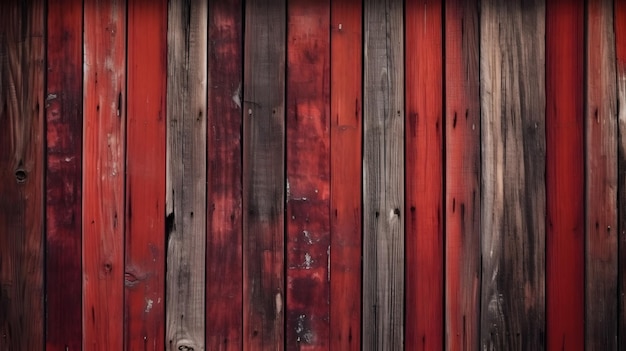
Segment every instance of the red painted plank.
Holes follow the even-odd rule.
[[[551,350],[561,349],[574,350],[584,348],[584,206],[583,91],[583,49],[584,42],[583,1],[548,1],[546,12],[546,178],[547,216],[546,251],[546,288],[547,348]]]
[[[2,17],[0,24],[0,350],[41,350],[44,346],[44,263],[43,240],[44,224],[43,220],[44,200],[43,186],[44,168],[44,123],[45,25],[45,2],[40,0],[0,2],[0,13]]]
[[[406,151],[406,206],[407,210],[406,227],[406,348],[414,350],[429,350],[442,349],[443,345],[443,223],[443,173],[442,132],[443,128],[442,53],[442,9],[440,0],[409,0],[405,5],[406,26],[405,53],[406,75],[406,131],[405,135]]]
[[[242,311],[242,291],[243,287],[242,264],[242,174],[241,141],[242,113],[241,109],[242,55],[242,0],[210,0],[209,5],[209,31],[208,138],[208,201],[207,270],[206,297],[207,313],[206,350],[241,350],[243,328]]]
[[[330,196],[331,202],[330,299],[330,350],[360,350],[361,326],[361,245],[362,225],[361,221],[362,153],[362,92],[362,4],[360,0],[332,0],[331,5],[331,95],[330,112],[331,143]]]
[[[163,233],[165,226],[166,104],[167,4],[165,0],[147,2],[142,0],[131,0],[128,5],[127,121],[126,188],[125,295],[125,346],[127,350],[164,350],[165,292],[164,288],[165,270],[165,237]]]
[[[445,47],[446,157],[446,271],[445,275],[446,299],[446,350],[478,350],[480,346],[480,276],[481,272],[480,241],[480,124],[479,67],[479,22],[477,1],[451,0],[445,4]]]
[[[90,350],[123,350],[124,247],[124,211],[125,93],[125,77],[126,5],[124,1],[101,2],[94,0],[87,0],[84,4],[84,106],[83,203],[83,281],[84,297],[83,304],[84,348]]]
[[[83,14],[82,1],[78,0],[66,1],[57,0],[48,2],[47,33],[47,44],[46,141],[47,164],[46,171],[46,302],[46,349],[52,351],[79,350],[82,344],[82,271],[81,247],[82,219],[82,112],[82,44]]]
[[[614,3],[614,25],[616,46],[618,111],[618,184],[626,184],[626,0],[616,0]],[[626,349],[626,204],[626,187],[622,186],[618,186],[618,230],[619,234],[618,243],[618,302],[619,306],[618,313],[618,350]]]
[[[287,226],[286,349],[291,350],[320,350],[329,348],[329,273],[328,269],[330,236],[330,85],[330,31],[330,1],[292,0],[288,2],[287,73],[286,169],[287,173]]]

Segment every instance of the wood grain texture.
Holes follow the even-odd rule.
[[[164,350],[165,288],[165,234],[166,120],[167,35],[167,1],[161,0],[148,2],[143,0],[129,0],[128,7],[127,119],[126,187],[125,284],[125,350]]]
[[[241,350],[243,343],[243,315],[242,296],[243,283],[242,232],[242,156],[241,142],[242,114],[241,105],[242,91],[242,33],[243,2],[239,0],[210,0],[209,5],[209,42],[208,129],[207,133],[209,153],[208,158],[207,191],[208,211],[207,256],[206,309],[208,317],[206,321],[206,350]]]
[[[206,204],[207,158],[207,53],[208,7],[206,2],[187,0],[168,1],[168,20],[167,43],[168,50],[167,111],[166,220],[165,224],[167,245],[166,302],[166,349],[171,351],[178,350],[205,350],[205,283],[207,212]]]
[[[243,166],[243,183],[244,287],[243,291],[244,349],[257,350],[282,350],[284,346],[284,260],[285,142],[285,76],[286,4],[284,0],[251,0],[246,2],[245,19],[244,74],[244,104],[243,129],[244,133]]]
[[[480,350],[480,283],[481,279],[480,252],[480,147],[480,118],[479,45],[479,1],[452,0],[445,3],[445,131],[446,135],[445,148],[445,209],[446,226],[445,265],[445,297],[446,315],[445,347],[449,350]]]
[[[481,307],[481,348],[488,350],[541,350],[545,348],[545,217],[546,213],[545,194],[545,39],[545,6],[541,0],[528,1],[486,0],[481,3],[481,111],[482,169],[482,266],[483,273]]]
[[[584,349],[584,206],[584,125],[583,106],[584,14],[584,3],[572,1],[548,1],[546,11],[546,186],[547,195],[546,272],[546,315],[547,348],[551,350],[562,349]],[[562,33],[572,33],[566,37]]]
[[[413,0],[406,3],[406,112],[405,123],[407,127],[405,135],[406,157],[406,207],[409,212],[406,217],[406,304],[406,349],[423,350],[443,349],[444,337],[444,272],[443,265],[444,261],[443,174],[443,80],[442,3],[438,0]]]
[[[288,2],[287,73],[286,168],[287,183],[286,206],[287,221],[286,280],[286,350],[318,350],[329,349],[329,312],[330,196],[330,10],[330,1],[306,0],[292,0]]]
[[[126,116],[124,105],[126,100],[125,82],[126,1],[115,1],[104,3],[90,0],[84,2],[84,54],[83,77],[84,81],[83,102],[84,123],[83,188],[83,319],[84,334],[83,348],[91,350],[102,350],[123,349],[124,249],[124,225],[125,124]]]
[[[587,99],[585,115],[587,152],[586,163],[586,231],[585,294],[586,298],[585,321],[585,350],[617,350],[617,313],[618,309],[617,294],[618,261],[617,224],[617,126],[615,51],[613,16],[613,1],[605,0],[588,0],[587,5],[587,80]]]
[[[330,125],[331,145],[330,193],[331,209],[330,290],[330,349],[335,350],[358,351],[361,347],[361,293],[354,293],[361,290],[361,281],[362,205],[361,201],[362,179],[362,16],[362,2],[358,0],[332,0],[331,5],[331,54],[330,58],[331,74],[331,101],[330,105],[331,117]]]
[[[403,53],[403,2],[394,0],[383,2],[376,0],[366,0],[364,5],[364,98],[363,123],[364,127],[363,186],[363,280],[362,350],[393,350],[402,348],[404,344],[403,320],[404,314],[404,151],[403,138],[404,132],[404,107],[403,80],[404,74]]]
[[[618,319],[618,349],[626,349],[626,205],[626,187],[622,186],[626,181],[626,0],[615,0],[614,5],[614,22],[616,58],[617,64],[617,90],[618,122],[618,218],[619,233],[618,246]]]
[[[82,1],[56,1],[48,1],[47,30],[46,132],[46,283],[46,349],[52,351],[79,350],[82,344],[82,260],[81,256],[82,238],[82,155],[83,129],[82,100],[83,96],[82,53],[83,5]]]
[[[44,348],[44,283],[43,279],[44,263],[43,241],[44,221],[44,152],[44,122],[45,16],[43,1],[32,0],[28,1],[2,1],[0,9],[3,19],[0,23],[0,326],[0,350],[38,350]]]

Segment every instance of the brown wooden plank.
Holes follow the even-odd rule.
[[[244,276],[243,302],[244,320],[244,349],[257,350],[273,349],[280,350],[284,348],[284,219],[285,169],[284,162],[285,146],[284,142],[285,130],[285,57],[286,5],[284,0],[251,0],[246,2],[245,19],[244,67],[243,166],[243,222]]]
[[[143,0],[129,0],[128,7],[127,122],[126,187],[125,310],[125,350],[164,350],[165,288],[165,176],[166,162],[166,115],[167,33],[167,1],[161,0],[148,2]]]
[[[243,287],[242,266],[242,167],[241,144],[242,113],[241,106],[242,62],[242,19],[243,13],[242,0],[210,0],[209,5],[209,36],[208,135],[208,184],[207,194],[208,200],[207,271],[206,293],[207,305],[206,350],[242,350],[243,320],[242,291]]]
[[[407,305],[406,318],[406,345],[408,349],[431,350],[443,348],[444,334],[444,269],[443,265],[444,261],[443,184],[443,90],[442,5],[440,0],[414,0],[406,3],[406,118],[407,131],[405,135],[406,155],[406,208],[410,211],[406,217],[406,268],[406,301]]]
[[[43,221],[44,129],[43,125],[44,117],[45,22],[44,1],[33,0],[29,1],[3,1],[0,6],[0,105],[0,350],[38,350],[44,348],[44,335],[43,272],[44,268],[43,239],[44,225]]]
[[[585,323],[585,350],[617,350],[617,313],[618,309],[617,294],[618,261],[617,224],[617,144],[615,48],[613,18],[613,0],[588,0],[587,5],[587,84],[586,109],[585,113],[587,142],[586,173],[586,225],[585,294],[586,298]]]
[[[363,171],[363,284],[362,350],[392,350],[401,348],[404,343],[403,323],[404,311],[404,181],[404,147],[403,143],[404,123],[403,1],[382,2],[377,0],[366,0],[364,4],[364,100],[363,121],[364,128]]]
[[[545,6],[542,0],[523,1],[487,0],[481,2],[481,88],[482,200],[482,251],[481,348],[492,350],[540,350],[544,348],[545,328],[545,218],[546,214],[545,195],[545,35]]]
[[[564,349],[573,350],[584,348],[584,141],[583,91],[584,31],[584,3],[580,1],[548,1],[546,12],[546,193],[547,210],[546,255],[546,337],[548,350]]]
[[[78,0],[68,1],[48,1],[47,31],[46,144],[46,293],[46,349],[52,351],[80,350],[82,343],[82,260],[81,256],[82,238],[82,146],[83,137],[82,104],[83,95],[82,58],[83,2]]]
[[[478,1],[452,0],[445,3],[445,111],[446,121],[445,162],[446,166],[445,181],[446,233],[445,274],[446,338],[445,347],[449,350],[479,350],[480,346],[480,247],[480,133],[479,32]]]
[[[168,51],[167,118],[166,228],[167,252],[166,295],[166,349],[171,351],[178,350],[205,350],[205,281],[207,213],[206,205],[207,107],[207,44],[208,7],[206,2],[187,0],[168,1],[168,24],[167,39]]]
[[[329,293],[330,195],[330,56],[330,1],[304,0],[292,0],[288,2],[287,74],[286,163],[287,190],[286,199],[287,220],[286,289],[286,349],[291,350],[321,350],[329,348]]]
[[[362,2],[358,0],[332,0],[331,5],[331,102],[330,106],[331,114],[331,161],[330,192],[331,210],[330,287],[330,349],[335,350],[358,351],[361,346],[361,259],[362,211],[361,198],[362,176],[362,36]]]
[[[626,184],[626,0],[615,0],[614,5],[614,25],[616,46],[617,76],[618,136],[618,221],[619,228],[618,253],[618,349],[626,349],[626,187],[620,185]]]
[[[123,323],[124,227],[125,121],[126,117],[124,105],[126,100],[125,79],[126,1],[99,2],[94,0],[87,0],[84,4],[84,92],[83,107],[84,111],[83,198],[83,313],[84,338],[83,348],[91,350],[110,350],[123,348]]]

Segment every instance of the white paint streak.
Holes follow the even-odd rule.
[[[145,299],[146,303],[145,313],[149,313],[153,306],[153,300],[147,298]]]
[[[240,96],[241,88],[241,83],[239,83],[239,84],[232,96],[233,101],[240,110],[241,108],[241,100]]]
[[[313,261],[311,255],[309,253],[305,253],[305,257],[304,266],[305,269],[311,269]]]
[[[276,310],[276,315],[277,317],[281,314],[282,310],[282,296],[280,292],[278,293],[277,293],[275,298]]]

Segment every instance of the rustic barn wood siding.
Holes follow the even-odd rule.
[[[0,351],[9,350],[550,350],[623,350],[626,346],[626,0],[277,0],[71,0],[1,0],[0,6]]]

